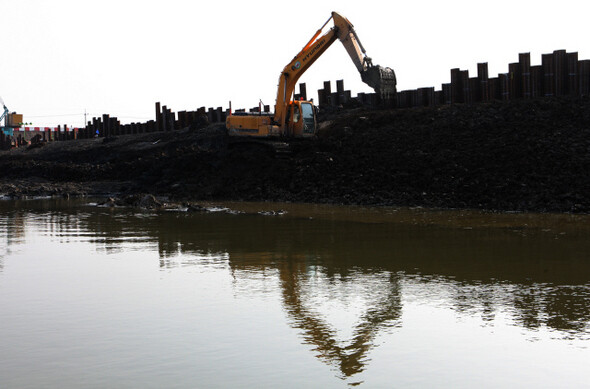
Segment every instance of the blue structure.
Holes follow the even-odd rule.
[[[7,126],[5,122],[5,125],[1,127],[0,128],[5,135],[13,136],[13,129]],[[4,104],[3,106],[4,110],[1,116],[0,117],[0,122],[4,119],[6,120],[9,112],[6,106]]]

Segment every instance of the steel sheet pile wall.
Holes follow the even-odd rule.
[[[4,132],[0,131],[0,150],[7,150],[11,148],[11,137],[4,134]]]
[[[8,150],[14,147],[22,147],[32,144],[50,141],[61,141],[77,139],[78,137],[78,128],[70,128],[70,127],[58,125],[57,127],[14,127],[11,135],[7,135],[2,131],[0,131],[0,150]]]
[[[530,53],[519,53],[519,62],[508,64],[508,73],[501,73],[495,78],[488,78],[488,63],[477,63],[477,77],[469,78],[469,71],[456,68],[450,70],[451,82],[447,84],[442,84],[441,90],[435,91],[434,87],[401,91],[397,93],[397,101],[381,103],[375,93],[359,93],[357,97],[341,100],[338,93],[331,93],[330,81],[325,81],[323,89],[318,90],[320,108],[346,107],[346,104],[352,105],[375,106],[393,106],[401,108],[420,107],[460,103],[469,104],[499,100],[526,99],[542,97],[567,96],[590,96],[590,60],[578,60],[578,52],[568,53],[564,50],[557,50],[550,54],[543,54],[541,65],[531,66]]]
[[[568,53],[564,50],[557,50],[552,53],[541,55],[541,65],[531,66],[530,53],[520,53],[518,62],[508,64],[508,73],[501,73],[495,78],[489,78],[487,63],[477,63],[477,77],[469,78],[469,71],[456,68],[450,70],[451,83],[442,84],[440,90],[430,87],[402,91],[398,92],[395,101],[381,101],[375,93],[359,93],[356,97],[352,97],[350,90],[344,90],[344,80],[336,80],[336,91],[332,92],[331,81],[325,81],[323,89],[318,90],[318,104],[321,109],[358,107],[356,106],[412,108],[452,104],[470,104],[497,100],[528,99],[544,97],[575,96],[590,96],[590,60],[578,60],[578,52]],[[209,123],[224,123],[231,109],[201,107],[194,111],[181,111],[177,113],[157,102],[155,106],[155,119],[142,123],[121,124],[119,120],[106,114],[94,118],[82,129],[55,128],[51,129],[35,128],[32,133],[15,131],[15,136],[7,135],[0,131],[0,149],[7,149],[37,142],[70,140],[80,138],[105,137],[161,131],[170,131],[193,126],[199,127]],[[294,94],[294,99],[308,99],[305,83],[299,83],[299,93]],[[249,109],[250,112],[270,112],[270,106],[264,105],[260,102],[259,106]],[[235,112],[245,112],[245,109],[236,109]]]
[[[142,123],[121,124],[117,118],[105,114],[100,117],[96,117],[89,121],[86,127],[80,131],[79,138],[104,137],[108,137],[120,135],[137,134],[152,132],[177,130],[183,128],[189,127],[195,123],[219,123],[224,122],[228,111],[224,111],[222,107],[205,109],[207,108],[202,107],[194,111],[186,111],[174,112],[165,105],[162,106],[160,102],[155,102],[155,119]]]

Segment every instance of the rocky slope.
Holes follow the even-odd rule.
[[[0,193],[9,196],[55,194],[69,195],[119,193],[125,194],[148,193],[186,200],[255,200],[484,209],[508,211],[590,212],[590,99],[545,99],[469,106],[459,105],[430,108],[371,111],[357,109],[323,115],[322,130],[317,140],[289,142],[290,153],[276,154],[270,146],[253,143],[233,143],[225,134],[223,126],[211,126],[198,130],[185,129],[181,131],[51,143],[41,147],[0,152]]]

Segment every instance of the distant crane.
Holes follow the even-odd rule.
[[[0,103],[3,107],[3,111],[0,117],[0,124],[4,119],[4,125],[0,127],[0,128],[5,135],[13,136],[14,132],[14,128],[18,128],[21,127],[23,119],[23,114],[17,114],[16,112],[10,113],[4,102],[0,96]]]
[[[7,116],[9,112],[6,106],[3,104],[4,111],[0,117],[0,122]]]

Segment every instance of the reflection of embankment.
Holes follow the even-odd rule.
[[[587,259],[590,248],[586,229],[540,229],[518,227],[484,228],[446,228],[408,223],[383,223],[377,224],[341,222],[324,218],[267,217],[258,215],[196,214],[169,213],[153,217],[137,216],[114,218],[110,215],[90,215],[84,220],[89,229],[113,236],[124,236],[127,230],[158,242],[161,258],[173,256],[177,253],[203,255],[227,252],[231,268],[235,270],[261,271],[282,269],[288,260],[305,269],[310,257],[328,279],[335,276],[345,278],[359,270],[370,273],[389,272],[439,288],[440,294],[447,294],[450,304],[459,312],[479,312],[484,320],[493,318],[499,310],[510,312],[518,324],[528,328],[548,327],[559,331],[584,332],[590,322],[590,299],[587,275],[590,271],[590,263]]]
[[[498,311],[510,312],[517,324],[529,328],[545,327],[570,333],[587,333],[590,320],[590,287],[587,276],[590,272],[588,228],[556,228],[500,227],[472,228],[442,227],[404,222],[365,223],[337,221],[329,218],[296,218],[289,215],[279,217],[254,215],[164,213],[157,214],[131,213],[127,210],[102,209],[54,216],[51,220],[56,231],[67,229],[62,224],[102,237],[96,243],[115,247],[131,237],[140,238],[158,246],[161,258],[173,257],[179,253],[198,256],[225,254],[233,271],[244,269],[274,276],[279,271],[285,289],[290,279],[300,287],[306,276],[305,269],[313,264],[327,278],[353,279],[358,272],[373,274],[385,273],[395,275],[404,286],[409,282],[435,289],[435,293],[447,296],[447,302],[458,312],[478,312],[484,320],[492,320]],[[285,265],[299,269],[295,274],[284,275]],[[398,288],[392,280],[391,290]],[[409,293],[402,287],[402,293]]]
[[[6,213],[1,212],[4,209],[0,209],[0,272],[4,269],[4,256],[10,253],[10,249],[12,245],[23,243],[25,236],[25,218],[23,212],[13,212],[5,214]]]

